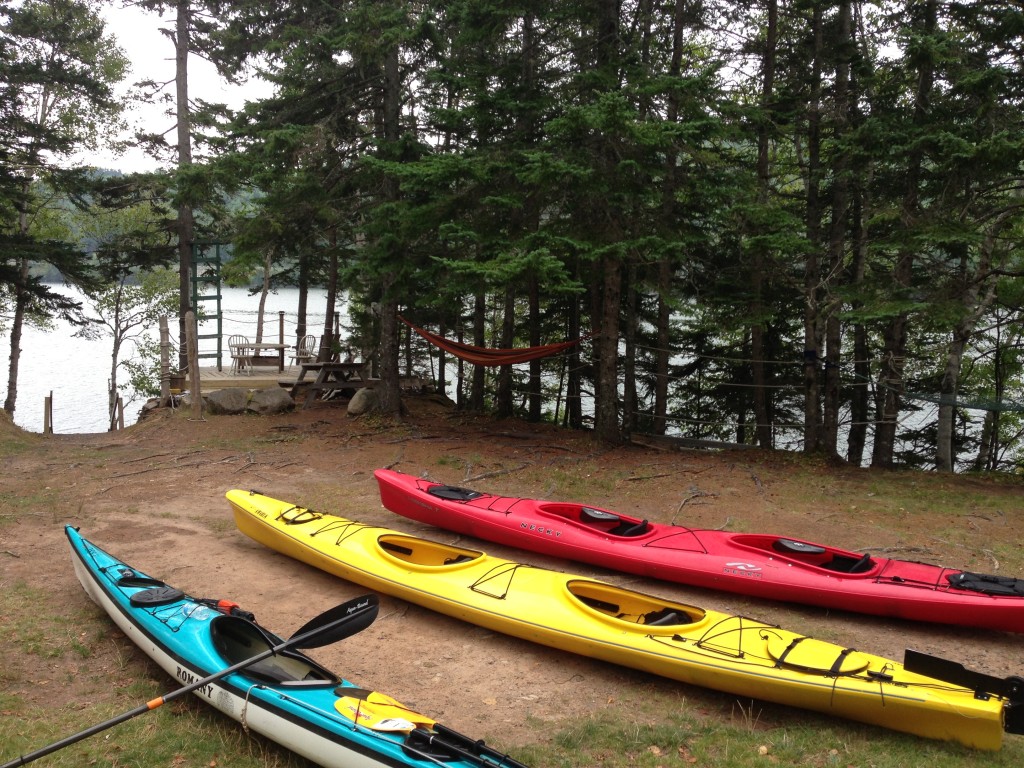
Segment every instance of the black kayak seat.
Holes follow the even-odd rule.
[[[843,555],[834,555],[830,561],[821,565],[822,568],[841,573],[846,573],[852,575],[869,572],[874,565],[870,553],[866,553],[859,558],[850,557]]]
[[[427,491],[428,494],[447,500],[458,501],[469,501],[478,498],[484,494],[470,489],[453,486],[443,485],[431,486]]]
[[[667,626],[691,623],[690,618],[686,615],[667,607],[644,615],[644,625],[649,626]]]
[[[820,546],[784,538],[779,538],[774,542],[773,547],[776,551],[790,554],[805,555],[818,555],[826,553],[826,549]]]
[[[580,510],[580,517],[583,522],[617,522],[621,520],[619,515],[610,512],[583,506]]]
[[[649,528],[648,521],[645,519],[639,522],[625,520],[621,522],[616,526],[608,531],[609,534],[622,537],[628,537],[639,536],[645,533]]]
[[[214,618],[210,623],[211,638],[217,651],[228,665],[234,665],[265,652],[283,641],[279,637],[243,618],[229,615],[222,615]],[[272,684],[311,685],[336,685],[341,681],[336,675],[299,652],[285,649],[276,654],[256,662],[242,669],[241,673],[249,677]]]

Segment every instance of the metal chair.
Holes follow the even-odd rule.
[[[305,335],[295,347],[295,352],[291,357],[292,363],[299,363],[315,361],[317,356],[316,343],[316,338],[312,335]]]
[[[247,368],[247,373],[252,376],[252,367],[247,350],[250,343],[246,336],[238,335],[231,335],[228,340],[229,351],[231,358],[231,372],[235,374],[239,373],[242,368]]]

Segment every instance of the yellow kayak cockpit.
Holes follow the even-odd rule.
[[[483,552],[448,545],[415,537],[398,534],[388,534],[379,536],[376,543],[384,555],[390,558],[399,560],[406,564],[428,569],[434,569],[473,562],[484,556]]]
[[[571,580],[565,583],[569,594],[582,608],[604,619],[611,619],[618,623],[630,625],[630,630],[643,629],[646,633],[656,629],[663,630],[690,625],[703,621],[706,612],[699,608],[672,602],[617,587],[610,584],[585,580]]]

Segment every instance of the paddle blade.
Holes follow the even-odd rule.
[[[296,631],[288,641],[288,646],[303,649],[317,648],[333,643],[362,631],[373,623],[379,611],[379,597],[373,593],[343,603],[315,617]]]
[[[963,664],[906,648],[905,652],[904,667],[907,671],[936,679],[959,686],[1013,700],[1024,700],[1024,692],[1018,678],[1003,679],[968,669]]]

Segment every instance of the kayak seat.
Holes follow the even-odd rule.
[[[453,486],[441,485],[429,487],[427,493],[443,499],[455,501],[469,501],[478,498],[484,494],[470,489]]]
[[[642,535],[649,529],[649,522],[645,519],[638,523],[634,523],[629,521],[624,521],[607,532],[610,534],[622,537],[630,537]]]
[[[687,615],[666,607],[662,609],[648,613],[643,616],[645,626],[666,626],[691,623],[691,619]]]
[[[789,554],[804,555],[820,555],[826,552],[825,548],[820,546],[789,539],[780,538],[773,542],[772,548],[777,551]]]
[[[834,556],[832,560],[822,566],[829,570],[842,573],[857,574],[869,571],[874,565],[871,559],[870,553],[866,553],[858,559],[841,555]]]
[[[251,622],[240,617],[225,615],[214,618],[210,624],[210,632],[214,647],[228,665],[234,665],[270,650],[280,639]],[[241,670],[241,674],[271,684],[337,685],[340,681],[336,675],[317,664],[307,657],[294,651],[285,650],[250,665]]]
[[[621,521],[620,515],[584,506],[580,508],[580,518],[583,523],[617,523]]]

